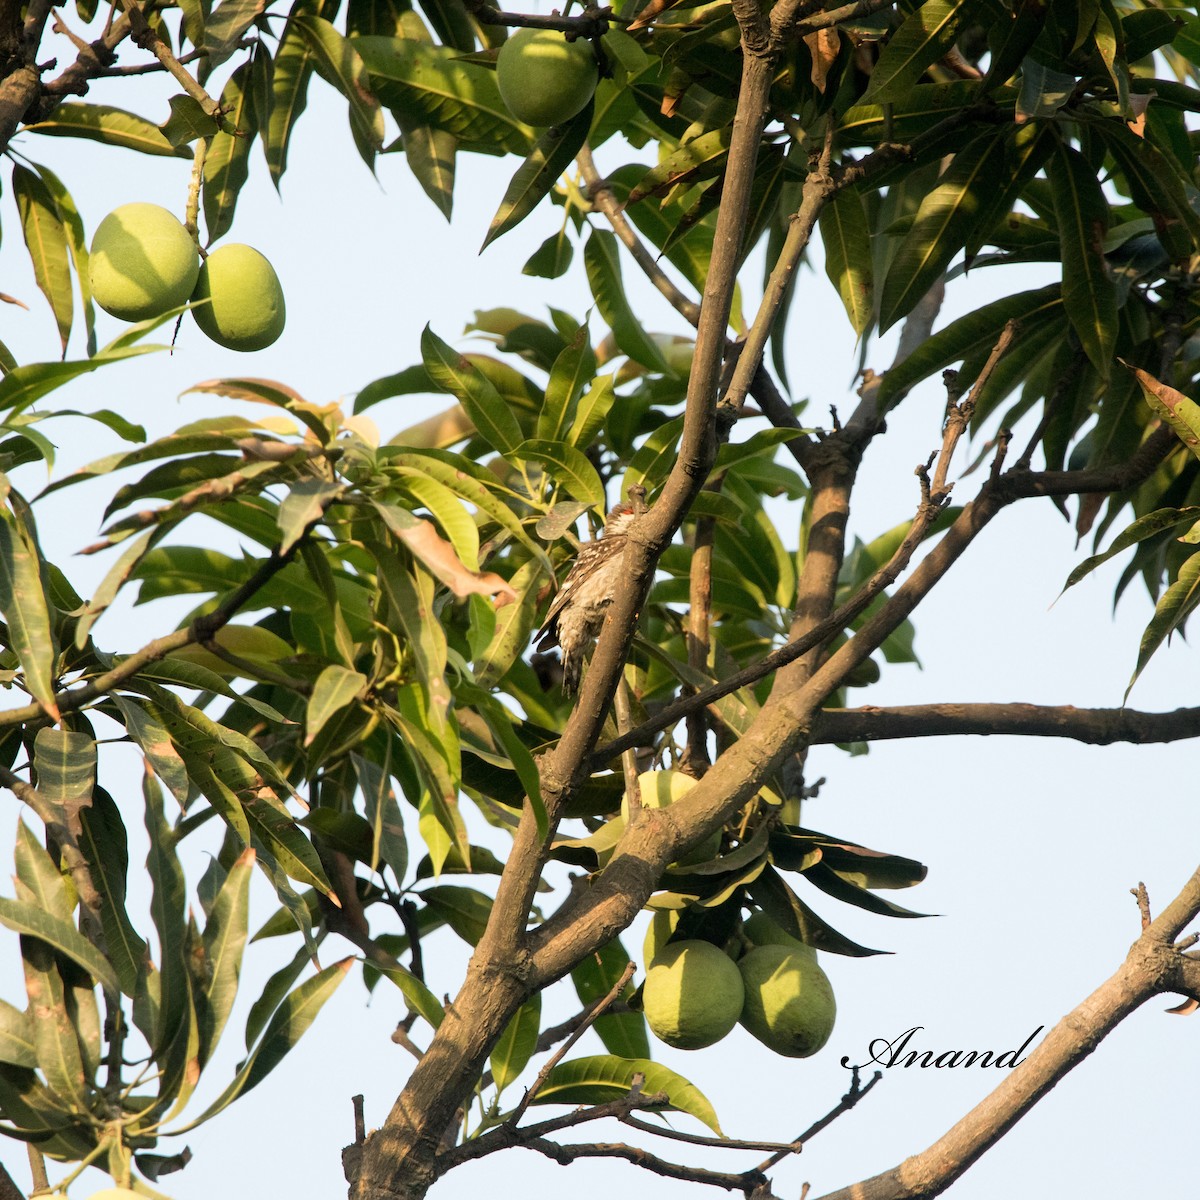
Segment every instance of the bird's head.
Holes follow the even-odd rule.
[[[626,500],[612,507],[608,514],[602,536],[608,536],[616,534],[624,534],[633,520],[635,515],[633,505]]]

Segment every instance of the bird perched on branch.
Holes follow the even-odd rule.
[[[628,537],[628,529],[635,515],[633,504],[623,502],[610,509],[601,537],[583,545],[576,560],[558,592],[537,635],[537,650],[542,653],[555,646],[562,647],[563,691],[570,696],[577,691],[584,660],[600,634],[607,608],[615,598],[622,581],[622,560]]]

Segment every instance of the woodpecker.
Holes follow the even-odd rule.
[[[622,582],[622,560],[634,511],[631,503],[623,502],[612,508],[608,515],[601,537],[584,544],[549,609],[545,622],[537,634],[537,650],[542,653],[555,646],[562,647],[563,691],[568,695],[574,694],[578,688],[584,660],[600,634],[607,608],[612,602]]]

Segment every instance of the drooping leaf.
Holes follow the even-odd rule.
[[[873,316],[873,286],[869,228],[861,196],[855,188],[841,188],[822,211],[819,219],[827,275],[837,290],[855,333],[861,336]]]
[[[618,1099],[628,1094],[638,1074],[644,1077],[641,1090],[645,1094],[665,1093],[670,1099],[670,1107],[693,1116],[711,1129],[719,1136],[723,1136],[714,1107],[695,1085],[668,1068],[644,1058],[624,1058],[611,1055],[598,1055],[560,1063],[552,1069],[534,1099],[535,1104],[567,1104],[590,1105]]]
[[[87,138],[109,145],[150,155],[192,158],[192,151],[185,145],[172,145],[158,125],[129,111],[103,104],[67,102],[56,107],[51,115],[42,121],[24,128],[30,131],[55,136]]]
[[[1156,605],[1154,614],[1140,640],[1137,664],[1126,691],[1126,698],[1150,659],[1176,629],[1180,628],[1200,602],[1200,552],[1195,552],[1181,565],[1176,579],[1164,592]]]
[[[581,1003],[587,1006],[605,997],[615,986],[631,959],[619,937],[607,944],[575,966],[570,974]],[[651,1054],[645,1019],[639,1012],[616,1013],[608,1012],[596,1019],[593,1027],[608,1051],[623,1058],[647,1058]],[[633,993],[632,981],[626,986],[626,993]]]
[[[563,173],[570,165],[587,138],[592,119],[593,103],[589,100],[582,111],[563,125],[551,127],[541,134],[529,155],[513,176],[485,237],[481,250],[524,220],[550,191]]]
[[[437,385],[457,397],[469,414],[475,426],[494,448],[503,453],[512,452],[523,439],[519,423],[492,383],[472,364],[443,341],[427,325],[420,341],[426,371]]]
[[[627,297],[622,283],[617,240],[612,233],[595,228],[585,244],[584,259],[589,285],[602,317],[609,326],[621,351],[642,365],[659,372],[669,373],[670,369],[658,346],[647,334]]]
[[[206,156],[202,200],[209,247],[231,229],[240,192],[248,177],[250,152],[256,132],[248,87],[250,63],[244,63],[236,69],[222,91],[220,103],[237,135],[222,130],[213,136]]]
[[[183,1133],[214,1117],[240,1096],[257,1086],[276,1067],[310,1027],[324,1004],[338,988],[355,959],[349,957],[325,969],[293,990],[274,1012],[260,1040],[240,1068],[232,1082],[199,1118],[175,1132]]]
[[[315,681],[307,702],[305,722],[306,731],[305,744],[310,745],[325,724],[333,714],[355,699],[367,685],[368,680],[359,672],[348,669],[336,664],[330,664],[323,669]]]
[[[0,923],[15,932],[39,939],[79,965],[105,987],[115,992],[120,990],[117,978],[111,965],[97,949],[89,942],[67,921],[54,917],[36,906],[16,900],[0,899]]]
[[[56,647],[50,623],[49,607],[42,586],[37,553],[18,518],[6,505],[0,512],[0,611],[7,622],[9,646],[19,659],[28,691],[56,721],[59,715],[54,692],[54,666]]]
[[[497,1093],[501,1092],[520,1075],[534,1053],[540,1029],[541,1013],[541,992],[536,993],[517,1011],[492,1050],[490,1064]]]
[[[1063,303],[1067,316],[1092,364],[1102,379],[1106,379],[1110,371],[1118,324],[1117,301],[1114,283],[1105,260],[1104,242],[1109,222],[1108,205],[1096,175],[1079,152],[1066,145],[1060,145],[1050,160],[1048,171],[1053,194],[1062,251]]]
[[[864,97],[864,102],[883,104],[901,97],[919,80],[926,70],[941,58],[952,47],[961,18],[971,7],[967,0],[927,0],[907,16],[900,28],[893,33],[874,66],[869,87]]]
[[[38,286],[46,297],[55,316],[64,353],[73,323],[73,297],[69,263],[69,253],[67,233],[53,196],[38,173],[19,164],[13,167],[12,182],[26,244]]]

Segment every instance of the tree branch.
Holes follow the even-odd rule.
[[[872,706],[854,710],[822,710],[815,719],[811,741],[816,744],[972,735],[1056,737],[1093,745],[1130,744],[1160,744],[1200,737],[1200,708],[1180,708],[1171,712],[1151,713],[1120,708],[1094,709],[1014,703],[946,703],[882,708]]]
[[[1194,996],[1200,964],[1186,958],[1172,944],[1182,929],[1200,913],[1200,873],[1198,869],[1166,910],[1141,933],[1118,971],[1056,1024],[1029,1056],[1011,1071],[997,1088],[932,1146],[885,1173],[828,1194],[822,1200],[916,1200],[940,1195],[1114,1030],[1119,1023],[1151,997],[1171,991]]]

